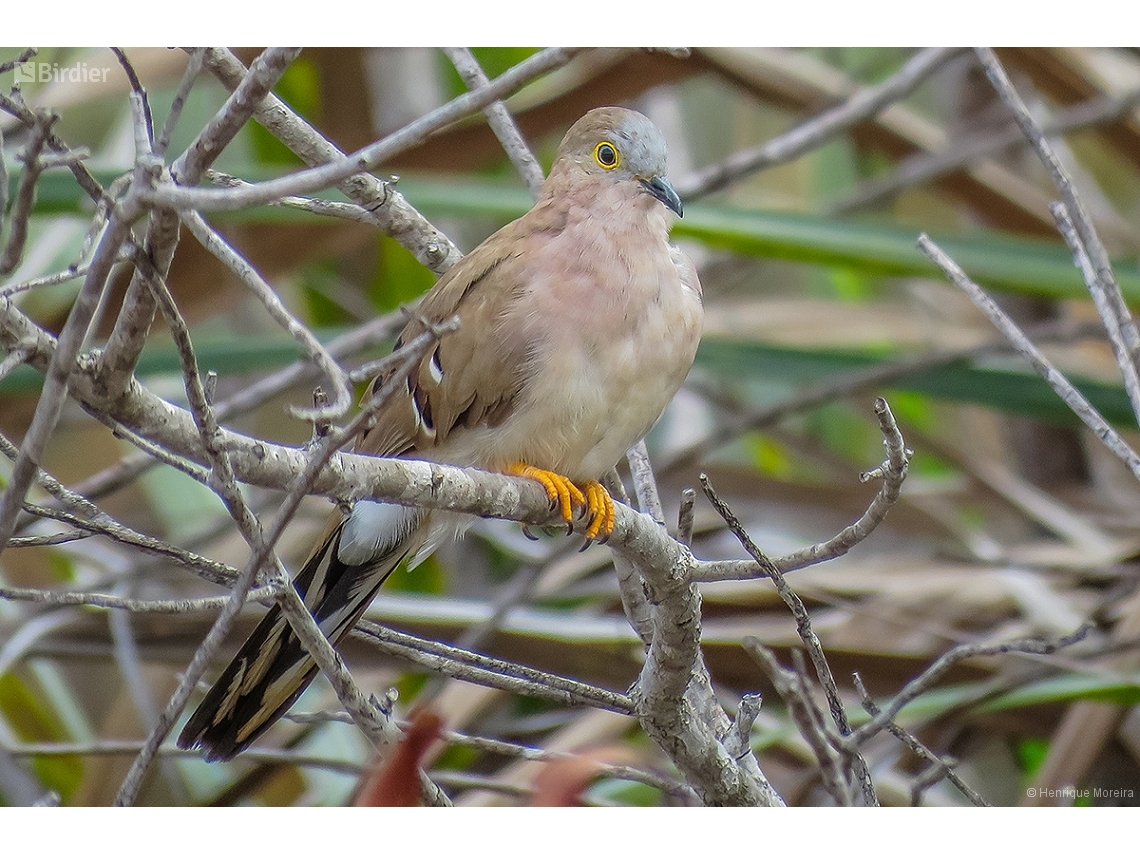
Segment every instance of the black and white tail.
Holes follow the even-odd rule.
[[[228,760],[246,748],[287,711],[318,673],[317,665],[301,644],[276,605],[264,617],[188,721],[178,739],[179,748],[203,748],[207,761]],[[347,564],[342,559],[349,556],[359,557],[360,551],[341,547],[342,539],[353,540],[353,527],[346,521],[335,528],[294,579],[295,587],[326,637],[334,644],[356,624],[386,578],[408,553],[410,544],[406,537],[380,538],[388,541],[383,548],[374,549],[366,562]]]

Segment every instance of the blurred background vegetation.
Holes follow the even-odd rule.
[[[915,455],[903,496],[883,527],[846,557],[792,574],[845,691],[857,669],[874,695],[885,698],[952,644],[1069,632],[1091,614],[1104,619],[1103,643],[1135,594],[1140,485],[1001,342],[982,316],[913,247],[926,231],[1002,303],[1135,447],[1137,428],[1092,305],[1046,208],[1057,193],[968,51],[947,61],[906,98],[791,161],[747,175],[716,192],[689,196],[673,235],[697,261],[708,307],[704,340],[689,382],[648,440],[671,520],[681,491],[705,470],[763,548],[774,556],[827,538],[856,517],[875,492],[857,477],[883,458],[871,400],[886,396]],[[0,602],[0,800],[52,788],[69,804],[109,804],[132,757],[125,741],[142,739],[211,619]],[[645,111],[667,135],[671,174],[682,193],[699,170],[787,131],[894,74],[915,51],[901,48],[727,49],[687,53],[589,50],[507,101],[544,167],[567,127],[590,107],[618,103]],[[639,669],[640,645],[624,620],[606,550],[552,537],[531,544],[514,524],[481,520],[463,543],[446,548],[416,572],[394,576],[367,614],[377,621],[616,689],[626,689]],[[1023,800],[1065,714],[1090,699],[1115,708],[1076,780],[1135,793],[1140,783],[1137,660],[1074,655],[1040,660],[1012,657],[967,662],[901,719],[995,804]],[[1053,139],[1107,245],[1126,298],[1140,302],[1140,52],[1128,49],[1011,49],[997,52],[1040,122],[1066,126]],[[372,228],[272,206],[209,216],[323,340],[417,297],[436,279],[396,242]],[[356,150],[466,90],[442,52],[415,48],[307,49],[274,91],[344,151]],[[343,804],[369,751],[349,724],[287,720],[261,741],[293,754],[210,766],[193,757],[165,756],[143,792],[143,803]],[[771,783],[792,804],[824,801],[810,752],[738,640],[751,634],[780,652],[799,644],[794,623],[767,582],[705,585],[704,648],[726,706],[745,692],[765,693],[754,742]],[[558,750],[621,744],[642,767],[663,762],[633,721],[613,714],[560,708],[422,674],[349,643],[344,654],[367,689],[399,688],[401,711],[428,697],[455,730]],[[529,207],[531,198],[480,115],[383,164],[407,199],[465,250]],[[219,400],[298,358],[297,348],[221,264],[184,235],[168,281],[193,330],[201,367],[219,372]],[[180,569],[96,539],[3,552],[0,584],[161,597],[221,594]],[[111,69],[106,81],[24,84],[25,101],[60,112],[56,133],[92,153],[86,163],[105,186],[132,166],[133,144],[125,77],[107,49],[42,49],[36,61]],[[152,467],[99,505],[130,526],[226,563],[242,565],[246,549],[220,502],[202,486],[165,467]],[[43,174],[24,261],[0,286],[61,270],[77,258],[93,208],[66,169]],[[436,758],[432,776],[469,803],[525,800],[538,765],[453,746]],[[133,449],[70,403],[42,466],[68,485],[117,465]],[[251,122],[214,166],[252,182],[301,165],[283,145]],[[180,50],[129,49],[160,124],[187,63]],[[884,803],[909,803],[917,761],[885,738],[867,752]],[[20,367],[0,383],[0,433],[18,443],[35,407],[41,377]],[[278,442],[306,442],[309,427],[286,417],[285,405],[312,400],[302,385],[231,424]],[[177,354],[158,323],[138,369],[149,388],[181,402]],[[169,150],[180,153],[228,94],[204,72],[192,92]],[[20,295],[22,311],[58,331],[79,286],[76,281]],[[603,778],[584,793],[588,803],[670,804],[670,797],[644,784]],[[707,505],[698,501],[696,552],[702,559],[744,555]],[[327,512],[328,502],[312,498],[280,547],[294,568]],[[6,162],[14,196],[23,128],[0,114]],[[491,78],[533,53],[529,48],[475,50]],[[296,710],[336,709],[335,695],[318,679]],[[958,803],[955,791],[940,783],[924,794],[928,804]],[[111,319],[130,272],[122,270],[104,317]],[[274,496],[251,489],[255,507],[272,509]]]

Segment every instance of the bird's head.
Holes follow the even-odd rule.
[[[667,178],[665,140],[658,128],[645,116],[635,111],[618,107],[604,107],[589,111],[569,129],[559,148],[552,174],[562,169],[577,168],[598,179],[610,182],[628,182],[640,191],[651,195],[679,216],[683,216],[681,200]]]

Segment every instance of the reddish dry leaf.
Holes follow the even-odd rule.
[[[426,752],[439,736],[442,729],[442,719],[434,712],[425,709],[413,712],[409,729],[400,743],[390,757],[377,763],[355,801],[355,806],[378,806],[411,807],[420,805],[420,762]]]
[[[582,806],[581,795],[606,764],[628,763],[631,759],[630,752],[619,747],[611,746],[559,759],[548,761],[536,777],[531,804],[535,806]]]

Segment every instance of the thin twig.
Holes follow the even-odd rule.
[[[550,750],[483,736],[477,736],[453,730],[442,730],[438,738],[444,743],[511,758],[539,762],[552,762],[571,759],[579,756],[570,752]],[[690,803],[697,804],[695,794],[690,787],[679,781],[633,766],[596,761],[599,774],[616,779],[635,781],[652,787]],[[284,717],[300,724],[333,722],[352,724],[351,716],[342,711],[325,711],[306,713],[287,713]],[[406,721],[396,721],[401,731],[407,731],[411,724]]]
[[[891,103],[905,97],[933,72],[961,52],[961,48],[927,48],[917,53],[899,71],[878,85],[858,91],[842,104],[811,119],[792,130],[757,147],[738,152],[720,163],[714,164],[677,181],[676,190],[683,199],[691,200],[723,188],[742,177],[756,171],[789,161],[817,147],[832,136],[878,113]]]
[[[153,118],[150,108],[148,95],[127,55],[120,48],[112,47],[110,49],[115,56],[126,75],[131,89],[138,97],[142,105],[149,148],[153,152],[154,140]]]
[[[301,52],[301,48],[267,48],[251,64],[241,83],[233,91],[223,105],[204,127],[171,168],[172,177],[180,184],[193,185],[247,122],[261,102],[270,92]]]
[[[754,637],[745,637],[742,641],[744,648],[760,665],[787,707],[788,713],[816,757],[823,785],[838,805],[850,806],[853,802],[851,785],[840,760],[840,753],[835,746],[822,711],[817,708],[805,676],[801,671],[790,671],[780,666],[774,655]]]
[[[830,215],[840,215],[876,204],[911,187],[934,180],[1027,141],[1019,128],[1011,126],[997,131],[950,140],[937,152],[917,154],[904,160],[889,175],[860,182],[847,196],[825,206]],[[1042,133],[1051,136],[1117,121],[1140,103],[1140,89],[1135,89],[1125,95],[1117,97],[1100,96],[1060,110],[1053,118],[1042,125]]]
[[[185,568],[192,570],[203,579],[218,584],[231,583],[237,572],[228,566],[135,531],[102,513],[94,518],[86,518],[56,509],[25,503],[24,510],[35,516],[66,523],[90,535],[101,535],[121,544],[170,560]]]
[[[758,694],[745,694],[740,699],[738,705],[731,732],[724,742],[726,749],[730,751],[734,757],[740,757],[746,752],[751,752],[751,732],[761,709],[762,697]]]
[[[1067,171],[1057,157],[1044,133],[1017,92],[994,52],[987,48],[976,48],[975,52],[984,67],[987,76],[1001,99],[1012,112],[1019,125],[1052,177],[1073,220],[1076,231],[1089,256],[1107,306],[1121,332],[1128,356],[1133,365],[1133,373],[1140,376],[1140,334],[1135,325],[1115,278],[1109,257]]]
[[[85,277],[88,270],[88,265],[77,265],[52,274],[48,274],[21,282],[9,284],[0,288],[0,297],[8,297],[41,287],[46,287]]]
[[[543,170],[527,144],[505,104],[499,99],[484,107],[488,123],[530,191],[532,196],[536,198],[544,180]],[[488,85],[490,81],[469,48],[443,48],[445,53],[470,91],[476,91]]]
[[[0,599],[58,606],[90,606],[96,608],[127,611],[133,613],[184,614],[219,611],[231,597],[227,596],[160,600],[143,600],[107,594],[45,590],[4,586],[0,586]],[[267,603],[273,599],[276,590],[269,587],[254,588],[247,597],[247,602]],[[228,581],[219,576],[218,582]],[[237,575],[235,570],[229,578]]]
[[[359,691],[340,658],[301,601],[272,550],[318,470],[337,447],[328,436],[323,443],[332,447],[326,454],[317,453],[296,480],[268,537],[264,536],[260,525],[239,492],[228,454],[218,445],[219,429],[200,378],[189,333],[165,285],[146,270],[147,281],[175,339],[183,367],[186,390],[200,435],[213,469],[215,490],[219,493],[254,553],[239,576],[230,599],[198,650],[157,725],[150,731],[145,747],[136,758],[117,795],[116,804],[133,804],[146,769],[216,648],[239,611],[262,565],[268,563],[277,571],[271,576],[277,587],[276,600],[295,633],[330,681],[362,730],[377,747],[395,740],[386,716]],[[446,800],[436,787],[425,780],[425,790],[432,801]]]
[[[1131,357],[1126,340],[1126,329],[1132,326],[1130,314],[1122,319],[1113,298],[1097,275],[1065,204],[1061,202],[1055,202],[1050,205],[1050,210],[1081,274],[1104,325],[1117,363],[1122,373],[1124,385],[1133,409],[1134,416],[1140,423],[1140,377],[1137,373],[1137,366]],[[1128,313],[1128,308],[1123,306],[1124,313]]]
[[[30,349],[18,346],[10,351],[0,363],[0,383],[13,371],[21,365],[25,363],[30,353]]]
[[[78,184],[96,203],[102,198],[104,190],[101,184],[97,181],[83,162],[76,160],[68,164]],[[32,129],[37,121],[36,113],[27,107],[22,101],[8,96],[0,92],[0,109],[15,117],[27,128]],[[47,145],[53,152],[66,153],[72,149],[55,134],[50,132],[47,138]]]
[[[5,276],[16,268],[22,257],[28,233],[28,227],[36,196],[38,179],[44,166],[39,157],[58,115],[51,113],[37,113],[37,120],[19,157],[24,163],[15,197],[9,217],[8,240],[0,257],[0,276]],[[7,176],[5,175],[5,197],[7,194]],[[5,209],[0,207],[0,217]]]
[[[977,284],[970,280],[958,265],[924,233],[918,240],[918,248],[936,263],[958,287],[962,289],[1024,357],[1070,408],[1096,435],[1108,449],[1124,462],[1136,477],[1140,480],[1140,457],[1092,405],[1052,364],[1007,315]]]
[[[304,195],[324,189],[358,173],[372,170],[396,154],[418,143],[440,128],[516,91],[530,81],[565,63],[578,50],[559,48],[548,48],[514,66],[482,89],[462,95],[381,140],[337,161],[245,187],[220,189],[180,187],[167,184],[152,191],[147,198],[150,203],[180,210],[235,210],[269,202],[288,195]]]
[[[202,67],[205,48],[195,48],[190,51],[187,66],[174,97],[169,112],[154,146],[155,153],[161,156],[165,156],[174,130],[181,115],[192,88]]]
[[[219,420],[230,419],[248,412],[293,385],[314,376],[318,368],[309,360],[299,360],[290,365],[249,385],[215,407]],[[157,464],[158,459],[148,451],[124,458],[114,465],[75,485],[74,491],[95,500],[119,490]],[[392,312],[376,318],[330,342],[326,349],[336,360],[388,339],[407,319],[401,312]],[[349,375],[353,382],[359,382],[354,373]]]
[[[92,532],[70,530],[48,535],[26,536],[14,536],[9,540],[8,548],[14,548],[61,545],[78,541],[94,536]],[[4,597],[1,588],[0,590],[0,598]]]
[[[143,213],[134,194],[154,181],[159,167],[152,156],[140,153],[135,166],[135,181],[126,198],[117,204],[109,226],[99,244],[87,275],[57,342],[45,379],[42,393],[30,426],[25,436],[7,486],[0,501],[0,552],[4,548],[13,531],[18,511],[38,468],[38,463],[58,420],[67,396],[68,379],[74,370],[76,358],[120,248],[129,235],[131,223]],[[7,297],[0,300],[0,312],[11,302]],[[136,104],[136,116],[140,107]]]
[[[768,561],[782,574],[846,554],[853,547],[868,537],[884,520],[889,510],[898,499],[908,470],[910,453],[885,399],[877,398],[874,407],[887,451],[887,461],[861,476],[861,480],[881,479],[882,485],[861,517],[829,540]],[[735,579],[757,578],[759,574],[755,562],[735,561],[709,561],[699,563],[694,572],[694,578],[702,582]]]
[[[771,579],[779,595],[795,619],[798,633],[807,651],[828,702],[830,713],[841,735],[847,736],[851,729],[838,688],[819,639],[812,627],[810,617],[803,602],[787,583],[782,573],[764,553],[758,548],[727,504],[720,499],[707,476],[702,473],[700,478],[705,495],[744,548],[754,559],[764,575]],[[853,759],[853,771],[861,782],[866,805],[878,805],[878,800],[865,762],[861,756]]]
[[[926,762],[948,780],[975,806],[991,806],[989,802],[957,774],[950,759],[937,755],[905,729],[891,721],[886,724],[887,730],[900,741],[908,747],[921,759]],[[854,685],[860,697],[863,708],[872,716],[880,714],[881,710],[868,693],[859,674],[855,672],[853,676]]]
[[[356,688],[340,659],[303,605],[297,613],[297,593],[271,551],[321,467],[336,449],[338,436],[328,436],[295,480],[267,537],[237,489],[229,455],[219,444],[220,431],[201,384],[189,334],[164,283],[147,277],[147,281],[178,345],[188,395],[202,441],[214,469],[215,485],[253,551],[249,561],[237,578],[231,597],[196,652],[155,728],[150,731],[144,749],[138,754],[116,797],[116,804],[133,804],[144,775],[159,746],[187,702],[193,689],[239,612],[263,564],[277,567],[278,601],[294,632],[308,642],[305,647],[338,691],[338,696],[369,738],[387,742],[387,720]],[[415,362],[402,351],[409,350],[414,357],[417,350],[410,345],[399,353],[410,367]],[[392,390],[383,387],[375,397],[382,398]],[[439,792],[430,786],[432,800],[439,799]],[[397,374],[394,383],[402,383],[403,375]],[[418,342],[420,352],[427,347],[426,343]]]
[[[294,337],[324,373],[334,392],[333,402],[320,410],[308,408],[291,408],[295,417],[310,421],[320,418],[335,419],[347,413],[352,404],[352,395],[345,373],[315,336],[288,311],[278,296],[252,265],[235,250],[195,211],[181,213],[181,219],[200,243],[240,278],[259,300],[273,319]]]
[[[860,745],[884,729],[888,722],[893,722],[904,707],[918,696],[934,685],[950,667],[967,658],[998,655],[1013,652],[1046,655],[1076,643],[1083,639],[1093,627],[1092,622],[1086,622],[1071,634],[1052,640],[1024,639],[996,644],[968,644],[955,647],[941,656],[921,674],[912,680],[878,713],[867,722],[855,729],[849,738],[855,745]]]
[[[371,216],[368,221],[409,250],[420,263],[436,273],[443,273],[461,258],[462,254],[450,239],[413,208],[393,186],[393,181],[383,181],[367,173],[347,177],[336,186]],[[279,99],[269,93],[254,112],[254,118],[309,166],[339,161],[345,157],[344,153]],[[229,50],[212,47],[206,51],[205,64],[227,88],[234,89],[244,78],[246,68]]]
[[[317,198],[294,196],[288,196],[269,203],[271,207],[280,207],[351,222],[376,225],[375,213],[356,204],[326,200]],[[206,179],[220,187],[236,187],[253,186],[248,182],[235,176],[212,169],[206,171]]]
[[[172,181],[195,185],[203,172],[232,140],[248,120],[251,113],[287,69],[299,50],[284,48],[269,48],[261,53],[230,96],[170,168]],[[99,358],[101,380],[111,394],[122,394],[133,374],[153,321],[155,306],[148,286],[137,272],[132,278],[110,336]],[[155,210],[150,213],[146,235],[142,243],[147,258],[160,278],[167,277],[179,239],[178,218],[171,211]]]
[[[13,70],[18,66],[30,60],[38,54],[38,50],[34,48],[28,48],[23,51],[14,59],[0,63],[0,75]]]
[[[585,705],[629,715],[635,711],[634,702],[626,695],[442,643],[419,638],[364,620],[354,628],[353,635],[367,640],[383,651],[445,676],[454,676],[466,681],[528,696],[541,698],[565,705]]]
[[[263,561],[271,557],[267,554],[258,554],[264,546],[259,523],[246,504],[238,489],[228,454],[219,444],[220,432],[214,414],[206,399],[188,330],[165,285],[141,265],[135,268],[142,274],[174,337],[182,365],[184,382],[194,419],[214,476],[212,486],[222,499],[241,532],[253,549],[255,556],[239,574],[230,597],[202,643],[198,648],[157,722],[150,730],[143,747],[135,758],[116,795],[114,803],[120,807],[134,804],[146,773],[160,746],[187,702],[192,690],[235,620],[256,580]]]
[[[695,490],[687,487],[682,490],[678,516],[678,541],[687,548],[691,547],[692,542],[695,514]]]
[[[146,438],[136,431],[126,427],[101,410],[81,402],[80,407],[93,418],[106,426],[115,438],[126,440],[141,450],[152,463],[166,465],[207,487],[211,487],[211,478],[209,469],[187,459],[185,455],[170,451],[161,445]]]

